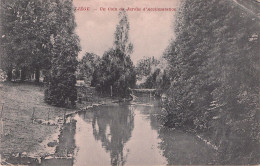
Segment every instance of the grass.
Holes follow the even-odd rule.
[[[41,154],[48,153],[49,149],[48,148],[46,139],[51,139],[48,141],[52,141],[52,135],[59,130],[57,125],[45,125],[37,123],[32,123],[32,115],[34,111],[34,119],[38,119],[47,120],[51,120],[55,121],[57,117],[63,118],[64,112],[70,112],[74,110],[69,109],[59,108],[48,105],[44,102],[44,90],[43,86],[25,83],[24,84],[18,83],[0,83],[0,103],[3,108],[2,116],[3,124],[0,131],[1,133],[1,137],[0,152],[3,154],[17,153],[34,154]]]

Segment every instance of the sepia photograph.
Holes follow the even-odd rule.
[[[7,166],[143,166],[190,165],[260,165],[260,0],[0,0],[0,165]]]

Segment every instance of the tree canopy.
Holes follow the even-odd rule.
[[[87,82],[91,82],[92,81],[94,72],[97,68],[101,60],[99,56],[93,53],[90,53],[86,52],[82,59],[79,62],[77,72],[77,79],[83,79]]]
[[[21,82],[34,73],[36,77],[36,82],[39,82],[40,70],[43,72],[45,79],[46,86],[45,101],[51,104],[59,106],[63,106],[68,98],[74,105],[77,95],[75,87],[76,79],[75,74],[77,63],[77,56],[80,49],[78,36],[73,32],[76,26],[74,18],[74,10],[72,1],[68,0],[56,1],[28,0],[20,0],[16,1],[10,0],[3,0],[1,4],[1,51],[1,69],[7,73],[7,80],[12,81],[13,70],[20,71]]]
[[[119,23],[116,28],[115,35],[114,47],[105,52],[101,59],[101,61],[97,69],[94,71],[93,76],[92,85],[95,85],[96,89],[103,93],[111,93],[111,89],[113,95],[116,96],[126,97],[129,93],[129,88],[134,88],[136,80],[136,76],[134,66],[132,61],[130,55],[133,51],[133,45],[129,41],[128,35],[130,26],[129,25],[128,19],[127,15],[125,11],[121,11],[119,14]]]
[[[1,42],[1,48],[3,51],[1,55],[1,68],[7,73],[8,81],[12,79],[12,69],[21,70],[21,81],[25,80],[28,71],[36,71],[36,81],[39,82],[39,70],[43,69],[47,69],[51,66],[48,65],[50,60],[50,49],[51,45],[50,41],[51,25],[48,17],[54,12],[51,8],[52,3],[48,1],[44,1],[38,0],[34,1],[30,0],[20,1],[6,1],[4,0],[1,5],[2,16],[1,19],[2,26],[1,31],[2,35]]]
[[[229,151],[223,156],[223,164],[230,157],[238,156],[239,151],[247,146],[243,141],[234,141],[228,148],[225,142],[232,141],[228,138],[235,137],[253,140],[259,137],[259,123],[257,119],[259,116],[259,90],[260,86],[259,49],[259,40],[260,26],[259,19],[256,14],[252,14],[251,10],[244,6],[233,1],[217,0],[203,1],[205,0],[185,0],[182,4],[177,14],[174,32],[176,35],[176,39],[172,41],[166,52],[165,57],[169,63],[171,82],[171,86],[168,92],[170,100],[165,118],[165,125],[169,127],[175,127],[182,126],[199,131],[207,130],[212,132],[211,139],[217,144],[220,149]],[[231,148],[236,148],[235,155]],[[254,3],[253,1],[249,1],[245,4]],[[252,151],[254,156],[257,151]],[[260,141],[256,141],[258,145]]]
[[[52,27],[52,35],[53,37],[51,53],[52,53],[51,62],[51,67],[47,74],[47,82],[45,94],[45,101],[50,104],[58,106],[62,106],[66,105],[70,103],[75,106],[75,102],[77,99],[77,90],[75,86],[76,82],[76,76],[75,72],[76,72],[78,63],[77,59],[78,53],[81,49],[79,44],[79,40],[78,36],[74,32],[75,27],[74,12],[72,2],[68,0],[56,3],[57,16],[55,21],[57,26]]]

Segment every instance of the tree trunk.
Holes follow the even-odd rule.
[[[21,73],[21,80],[22,82],[25,81],[26,77],[26,68],[22,68]]]
[[[35,71],[35,82],[38,83],[40,82],[40,71],[38,67],[37,67]]]
[[[7,81],[12,81],[12,69],[8,69],[7,74]]]

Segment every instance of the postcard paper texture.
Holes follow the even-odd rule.
[[[54,165],[58,166],[69,165],[82,166],[147,165],[260,165],[260,125],[259,120],[260,98],[260,38],[260,0],[254,0],[50,0],[0,0],[0,132],[1,136],[0,151],[0,165]]]

